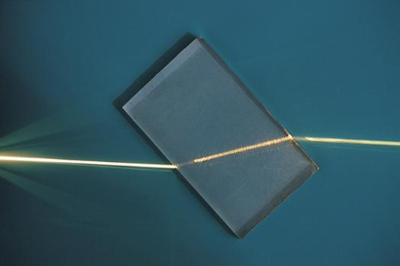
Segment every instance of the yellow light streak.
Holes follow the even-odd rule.
[[[201,163],[219,158],[238,154],[257,149],[276,145],[293,140],[299,141],[321,143],[346,144],[366,145],[385,146],[395,146],[400,147],[400,141],[365,140],[355,139],[330,138],[314,137],[294,137],[288,134],[288,136],[259,143],[223,152],[202,157],[194,159],[189,163]],[[13,156],[4,156],[0,155],[0,162],[24,162],[28,163],[51,164],[76,165],[87,166],[103,166],[116,167],[137,168],[160,169],[177,169],[179,165],[167,164],[158,164],[144,163],[126,162],[104,161],[79,160],[33,157]],[[186,164],[179,164],[182,165]]]
[[[390,141],[374,140],[370,140],[350,139],[332,138],[312,137],[296,137],[295,139],[299,141],[317,142],[322,143],[346,144],[366,145],[385,146],[400,146],[400,141]]]
[[[199,163],[219,158],[227,156],[234,155],[252,150],[253,150],[265,147],[277,145],[284,142],[293,140],[293,136],[289,135],[288,136],[276,139],[271,140],[256,144],[243,147],[216,154],[194,159],[191,163]]]
[[[174,165],[162,164],[136,163],[126,162],[120,162],[100,161],[78,160],[63,159],[47,158],[29,157],[15,156],[0,156],[0,161],[17,162],[37,163],[46,164],[58,164],[71,165],[94,166],[106,166],[117,167],[138,168],[142,168],[165,169],[175,169],[178,167]]]

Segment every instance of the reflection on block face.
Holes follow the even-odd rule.
[[[154,143],[187,180],[238,237],[242,238],[310,176],[318,169],[315,163],[308,157],[291,136],[271,115],[210,47],[200,37],[189,45],[146,85],[126,103],[123,109]]]

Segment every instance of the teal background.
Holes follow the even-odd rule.
[[[98,160],[146,162],[167,162],[121,114],[113,103],[134,82],[143,83],[139,75],[155,73],[154,62],[162,62],[183,44],[175,43],[188,33],[204,37],[282,124],[295,136],[307,136],[391,140],[400,140],[400,2],[395,0],[333,1],[187,1],[126,1],[2,0],[0,4],[0,154]],[[399,148],[365,147],[302,143],[303,147],[322,168],[242,241],[235,238],[175,172],[125,169],[0,163],[0,265],[400,265],[400,204]]]

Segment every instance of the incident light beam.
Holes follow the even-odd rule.
[[[139,168],[144,168],[165,169],[175,169],[178,167],[174,165],[164,164],[138,163],[124,162],[95,161],[83,160],[56,159],[52,158],[24,157],[20,156],[0,156],[0,161],[17,162],[37,163],[48,164],[62,164],[71,165],[94,166],[107,166],[116,167]]]

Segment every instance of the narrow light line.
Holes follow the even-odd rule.
[[[191,163],[199,163],[219,158],[223,157],[237,154],[246,152],[252,150],[275,145],[282,143],[282,142],[291,141],[293,140],[293,136],[289,135],[288,136],[276,139],[271,140],[256,144],[243,147],[211,155],[194,159]]]
[[[138,168],[142,168],[163,169],[177,169],[177,165],[159,164],[140,163],[122,162],[97,161],[81,160],[59,159],[51,158],[26,157],[16,156],[0,156],[0,161],[17,162],[37,163],[46,164],[60,164],[71,165],[94,166],[106,166],[117,167]]]
[[[296,137],[294,138],[298,141],[312,142],[325,143],[347,144],[365,145],[386,146],[400,146],[400,141],[392,141],[372,140],[348,139],[334,138],[332,138],[312,137]]]
[[[293,137],[289,134],[288,136],[259,143],[223,152],[202,157],[195,159],[188,163],[200,163],[223,157],[234,155],[261,148],[271,146],[277,145],[281,143],[294,140],[299,141],[321,143],[346,144],[366,145],[385,146],[395,146],[400,147],[400,141],[365,140],[355,139],[330,138],[314,137]],[[176,169],[180,166],[171,164],[160,164],[142,163],[126,162],[104,161],[80,160],[63,159],[34,157],[12,156],[0,156],[0,162],[24,162],[28,163],[51,164],[77,165],[88,166],[103,166],[118,167],[137,168],[160,169]]]

